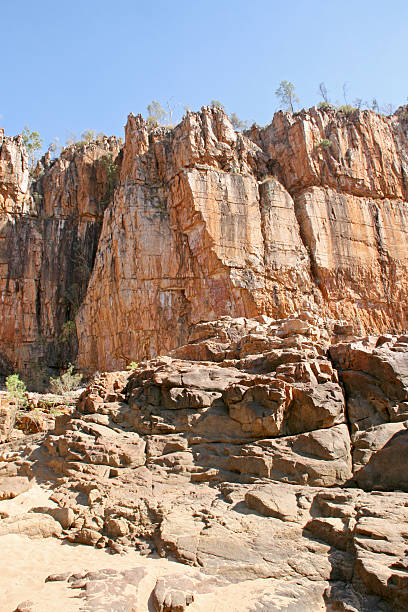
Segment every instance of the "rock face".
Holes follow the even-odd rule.
[[[20,139],[3,138],[0,153],[0,179],[2,300],[0,314],[0,347],[5,365],[29,368],[40,359],[50,366],[59,366],[63,354],[73,359],[78,352],[78,366],[89,371],[118,369],[132,360],[147,359],[186,343],[191,325],[221,317],[287,316],[306,309],[331,317],[348,320],[356,333],[403,332],[408,325],[405,298],[407,291],[408,166],[407,109],[402,108],[390,118],[367,111],[346,114],[332,110],[311,109],[294,115],[278,112],[270,125],[236,134],[222,109],[205,107],[199,113],[188,113],[175,129],[157,128],[150,132],[140,116],[129,115],[123,152],[114,139],[66,150],[55,162],[45,158],[31,181]]]
[[[330,353],[334,363],[338,369],[348,398],[348,410],[353,446],[353,457],[356,479],[359,486],[366,489],[377,488],[385,490],[401,489],[407,490],[408,481],[401,467],[400,459],[407,456],[408,448],[408,336],[387,336],[369,338],[364,341],[337,345],[331,348]]]
[[[74,414],[57,417],[55,430],[43,439],[12,443],[14,467],[52,488],[53,507],[40,506],[20,516],[0,519],[0,534],[26,533],[32,537],[47,537],[58,521],[56,536],[123,554],[130,546],[148,555],[152,550],[192,567],[184,577],[169,575],[150,582],[155,610],[204,609],[205,594],[216,596],[230,585],[255,595],[235,603],[237,611],[292,609],[323,610],[407,610],[406,551],[408,544],[408,482],[400,461],[407,456],[406,414],[408,347],[405,336],[369,336],[354,342],[336,337],[340,324],[306,313],[277,320],[262,315],[252,319],[225,317],[191,327],[188,343],[163,356],[139,364],[133,371],[99,374],[82,394]],[[121,596],[132,590],[132,575],[121,574]],[[2,486],[11,491],[17,478],[3,476]],[[88,589],[88,579],[81,575],[75,588]],[[10,457],[5,454],[5,469],[10,467]]]
[[[127,361],[148,358],[185,342],[190,324],[225,316],[285,316],[306,308],[351,321],[357,332],[403,331],[408,324],[404,300],[407,290],[407,128],[403,113],[385,119],[367,111],[350,115],[313,109],[293,115],[278,113],[268,127],[240,134],[233,131],[226,115],[219,109],[203,108],[201,113],[190,114],[172,131],[158,129],[149,134],[141,117],[129,116],[120,181],[113,201],[106,213],[97,258],[86,298],[77,319],[79,334],[79,363],[83,368],[108,369],[123,366]],[[330,147],[320,146],[329,139]]]
[[[24,373],[37,374],[41,365],[56,368],[75,358],[77,350],[75,317],[84,296],[96,253],[104,209],[110,198],[110,183],[109,172],[119,153],[119,146],[114,138],[80,148],[74,146],[65,150],[57,160],[51,161],[49,154],[44,157],[30,178],[25,152],[20,137],[3,139],[0,143],[0,275],[1,296],[0,311],[0,348],[4,372],[16,369]]]

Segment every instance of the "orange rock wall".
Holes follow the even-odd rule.
[[[175,129],[159,128],[149,131],[141,116],[129,115],[119,174],[113,198],[106,198],[108,176],[100,157],[119,154],[118,143],[95,144],[68,152],[48,166],[30,187],[19,139],[2,146],[0,158],[0,190],[3,296],[0,312],[0,349],[11,361],[28,362],[35,346],[38,359],[61,361],[56,346],[64,321],[76,319],[77,338],[70,350],[81,368],[91,371],[122,368],[127,362],[158,355],[186,342],[191,324],[227,315],[252,317],[262,313],[281,318],[304,309],[350,321],[357,333],[403,330],[408,327],[406,302],[408,275],[408,135],[407,108],[388,118],[365,110],[349,114],[313,109],[292,115],[280,111],[266,128],[254,127],[244,134],[235,132],[221,109],[205,107],[199,113],[188,113]],[[72,276],[73,254],[79,249],[86,273]],[[67,289],[79,284],[79,295],[67,299]],[[42,350],[44,336],[52,350]],[[19,283],[10,294],[11,279]]]
[[[245,135],[234,132],[224,112],[204,107],[201,113],[191,113],[173,130],[158,128],[149,134],[141,117],[129,116],[120,184],[105,219],[96,264],[83,307],[78,316],[80,366],[92,369],[112,369],[168,350],[186,341],[189,324],[225,315],[250,317],[262,313],[279,318],[303,309],[350,320],[357,332],[403,329],[408,325],[405,304],[408,253],[405,169],[407,141],[403,117],[382,118],[372,112],[359,112],[349,116],[333,111],[306,110],[293,116],[279,112],[267,128],[254,128]],[[330,139],[331,147],[320,146],[323,139]]]
[[[83,148],[71,147],[53,162],[48,154],[30,175],[21,137],[3,139],[0,144],[0,364],[4,372],[17,370],[28,375],[48,367],[57,369],[76,358],[77,344],[74,320],[84,295],[96,252],[103,214],[109,192],[106,164],[101,161],[106,156],[115,158],[120,150],[116,141],[108,141]],[[68,322],[70,326],[64,330],[64,324]]]

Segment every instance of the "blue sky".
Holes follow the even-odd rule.
[[[268,123],[279,106],[275,92],[282,78],[293,82],[303,107],[317,104],[319,82],[324,81],[333,101],[343,103],[342,84],[347,83],[349,102],[357,97],[370,100],[375,96],[381,104],[390,102],[397,106],[407,102],[408,0],[291,0],[209,0],[202,2],[191,0],[156,1],[128,0],[0,0],[2,63],[0,81],[0,124],[9,136],[19,133],[25,125],[39,132],[46,145],[58,136],[63,144],[71,132],[78,136],[87,129],[121,136],[129,112],[146,114],[146,106],[152,99],[188,106],[195,110],[215,99],[221,100],[229,112],[235,112],[243,119],[255,120],[262,125]]]

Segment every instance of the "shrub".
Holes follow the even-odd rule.
[[[347,115],[349,115],[353,113],[353,112],[357,110],[357,108],[348,104],[337,107],[339,108],[337,110]]]
[[[50,377],[49,383],[50,391],[56,394],[61,394],[68,393],[77,389],[78,389],[82,380],[82,376],[80,373],[74,374],[73,372],[74,366],[71,364],[69,364],[67,370],[59,377],[54,378]]]
[[[11,401],[18,407],[16,408],[27,406],[26,390],[26,386],[24,382],[20,379],[18,374],[11,374],[6,379],[6,387],[8,392],[8,396]]]
[[[139,363],[135,361],[131,361],[126,367],[127,370],[134,370],[138,368],[139,364]]]
[[[332,141],[331,143],[330,139],[324,138],[326,139],[322,139],[319,144],[319,147],[324,148],[328,148],[332,146]]]
[[[325,101],[321,101],[320,103],[319,101],[318,108],[321,110],[334,110],[335,108],[333,105]]]
[[[61,333],[59,337],[59,341],[62,343],[68,343],[71,339],[76,333],[76,325],[74,321],[70,320],[68,320],[62,325],[62,329]]]
[[[8,439],[12,430],[14,428],[19,410],[27,406],[26,387],[25,383],[21,381],[18,374],[11,374],[6,379],[6,386],[8,393],[8,397],[9,401],[12,405],[10,409],[10,419],[8,431],[6,437]]]

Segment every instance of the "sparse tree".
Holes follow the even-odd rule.
[[[319,91],[322,97],[324,102],[328,105],[330,105],[330,99],[328,94],[327,89],[324,82],[321,82],[319,85]]]
[[[57,154],[59,149],[59,139],[60,138],[56,137],[55,138],[49,145],[47,151],[51,154]]]
[[[393,114],[395,110],[395,106],[391,103],[385,103],[381,108],[381,113],[388,116]]]
[[[173,126],[174,124],[174,118],[176,110],[176,104],[171,100],[173,99],[169,99],[167,102],[167,110],[166,114],[167,124],[169,126]]]
[[[84,131],[81,136],[81,142],[84,144],[88,144],[95,140],[96,138],[96,130],[91,129],[87,129],[89,130]]]
[[[364,102],[363,102],[362,98],[355,98],[353,102],[354,107],[358,109],[358,110],[362,110],[360,109],[367,104]]]
[[[214,107],[221,108],[219,109],[225,110],[225,107],[223,103],[218,100],[214,99],[212,100],[211,101],[211,106]]]
[[[300,101],[296,94],[294,85],[290,81],[282,80],[279,87],[275,92],[276,97],[279,99],[284,108],[292,113],[294,112],[294,105],[299,103]]]
[[[371,103],[371,110],[377,113],[379,113],[379,105],[377,101],[374,97]]]
[[[28,154],[30,166],[33,167],[35,163],[38,156],[38,153],[42,146],[42,140],[39,135],[38,131],[32,131],[25,125],[22,135],[24,145]]]
[[[344,82],[342,88],[343,92],[343,96],[345,103],[346,106],[350,106],[348,100],[348,86],[346,82]]]
[[[148,115],[147,121],[150,127],[156,127],[161,124],[163,120],[167,114],[166,112],[158,101],[154,100],[147,106]]]
[[[231,122],[235,130],[240,131],[241,131],[248,128],[248,122],[246,121],[242,121],[238,116],[236,113],[231,113],[230,118]]]
[[[77,137],[75,133],[71,132],[70,132],[66,141],[66,146],[69,147],[73,145],[77,142]]]

